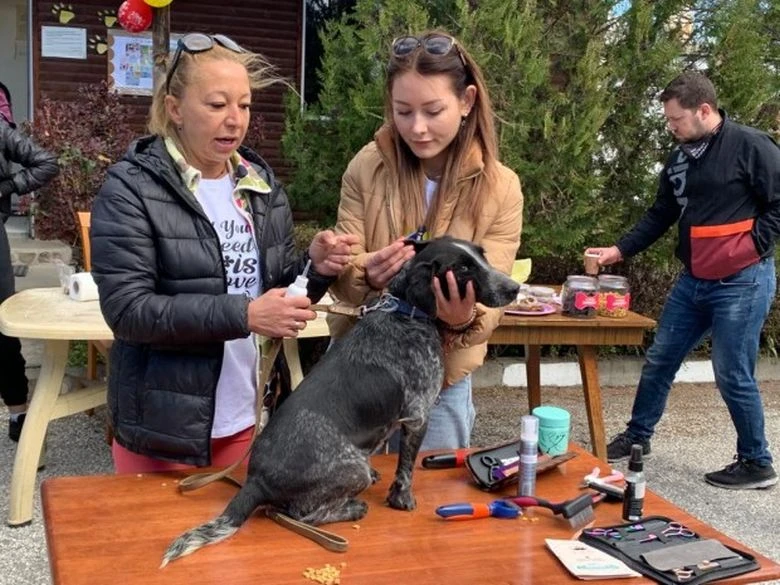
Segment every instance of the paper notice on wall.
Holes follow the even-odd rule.
[[[111,89],[121,94],[142,95],[152,95],[154,84],[154,72],[153,41],[151,33],[147,32],[134,34],[121,30],[108,30],[108,59],[109,85]],[[182,35],[170,34],[170,51],[175,51],[178,39]]]
[[[87,41],[86,28],[74,27],[52,26],[41,26],[41,58],[54,58],[77,59],[85,60],[87,57]]]

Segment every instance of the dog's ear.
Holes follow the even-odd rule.
[[[436,316],[436,301],[433,289],[432,280],[435,273],[434,262],[430,261],[418,261],[407,264],[408,267],[404,291],[396,296],[404,299],[409,303],[421,309],[428,315],[432,317]]]

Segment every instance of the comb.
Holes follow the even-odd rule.
[[[549,509],[556,515],[561,516],[566,519],[571,527],[576,529],[581,528],[594,520],[593,501],[593,496],[588,492],[577,497],[558,503],[554,503],[537,497],[529,496],[521,496],[507,499],[522,507],[529,507],[533,506],[542,507]]]

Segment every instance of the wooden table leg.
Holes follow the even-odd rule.
[[[298,340],[293,338],[283,338],[283,348],[286,360],[290,371],[291,379],[291,385],[293,390],[299,385],[303,378],[302,368],[299,355]]]
[[[585,403],[592,445],[592,450],[595,456],[604,461],[607,460],[605,433],[603,417],[603,411],[598,373],[597,356],[597,346],[577,346],[578,355]]]
[[[541,348],[537,345],[526,345],[525,350],[526,360],[525,358],[528,397],[529,413],[536,407],[541,405],[540,367],[540,360]]]
[[[17,449],[11,481],[8,525],[13,526],[23,525],[32,521],[33,501],[37,470],[43,444],[49,422],[53,418],[58,397],[62,386],[68,354],[69,340],[45,340],[44,345],[43,361]]]

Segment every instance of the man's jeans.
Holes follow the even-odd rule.
[[[761,331],[775,293],[775,258],[767,258],[727,278],[718,281],[697,279],[684,269],[669,295],[660,318],[654,342],[648,351],[638,387],[628,428],[628,435],[640,439],[650,438],[664,411],[673,380],[686,355],[710,332],[712,340],[712,363],[717,386],[728,408],[737,433],[737,454],[742,458],[764,465],[772,462],[765,435],[763,406],[755,377],[755,369]]]

